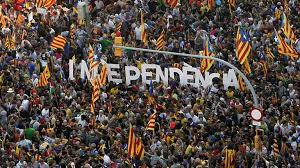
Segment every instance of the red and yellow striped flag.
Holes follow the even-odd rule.
[[[121,32],[121,30],[123,22],[120,22],[116,25],[115,32]]]
[[[90,71],[91,72],[100,65],[100,61],[94,61],[94,50],[92,46],[90,45],[89,44],[88,53],[88,60]]]
[[[10,48],[10,44],[11,46],[10,41],[8,35],[7,35],[5,39],[4,44],[5,48],[9,50]]]
[[[248,60],[247,58],[243,65],[245,72],[247,75],[251,74],[252,70],[251,72],[251,68]]]
[[[274,62],[274,58],[275,58],[274,54],[272,53],[270,48],[268,47],[266,47],[265,50],[265,54],[267,57],[269,61]]]
[[[14,31],[11,36],[10,45],[10,49],[12,50],[16,50],[16,37]]]
[[[49,82],[48,83],[48,79],[52,76],[51,75],[50,71],[47,65],[44,70],[41,74],[39,78],[37,86],[40,87],[46,86]]]
[[[16,26],[17,25],[19,26],[23,24],[26,17],[24,15],[20,14],[17,16],[16,22]]]
[[[236,40],[236,55],[240,64],[244,64],[245,61],[249,55],[252,49],[251,45],[250,44],[250,38],[248,33],[242,29],[240,28],[238,28]]]
[[[214,60],[207,59],[203,59],[201,62],[201,64],[200,68],[201,72],[205,72],[209,70],[212,66],[214,62]],[[205,43],[203,54],[205,56],[213,57],[215,54],[214,55],[213,50],[210,43],[208,39],[207,39]]]
[[[164,30],[163,30],[157,40],[156,45],[156,49],[159,50],[163,49],[166,43],[165,38],[165,34]]]
[[[144,146],[143,146],[141,138],[139,137],[138,139],[137,137],[135,142],[136,148],[135,153],[138,159],[141,160],[143,159],[145,151],[144,148]]]
[[[93,88],[92,99],[91,106],[91,110],[90,110],[93,114],[95,111],[95,105],[96,101],[100,98],[100,89],[97,78],[93,80],[92,79],[92,83],[91,81]]]
[[[293,42],[295,42],[297,39],[292,29],[288,19],[285,13],[282,13],[282,18],[281,23],[282,21],[281,25],[281,29],[285,36],[291,40]]]
[[[242,77],[240,75],[238,78],[239,89],[243,92],[245,91],[245,84]]]
[[[101,71],[100,76],[98,80],[100,87],[105,85],[107,80],[107,65],[103,65]]]
[[[234,160],[235,156],[235,152],[236,153],[234,149],[226,149],[225,152],[225,166],[223,167],[228,168],[234,168],[235,166]]]
[[[44,6],[42,7],[48,8],[52,7],[56,2],[56,0],[44,0],[45,2],[44,1]]]
[[[171,8],[175,8],[178,4],[178,0],[167,0],[165,1]]]
[[[64,47],[66,43],[66,40],[63,36],[59,35],[56,37],[55,36],[52,42],[50,47],[53,49],[60,49],[64,50]]]
[[[1,28],[5,28],[10,26],[11,21],[8,16],[4,15],[0,10],[0,18]]]
[[[154,131],[155,127],[155,123],[156,115],[155,113],[153,114],[151,114],[149,121],[147,125],[146,131],[147,130]]]
[[[263,71],[265,78],[267,76],[268,66],[267,68],[267,63],[264,61],[260,61],[259,64],[261,67]]]
[[[128,143],[127,152],[128,150],[128,156],[133,157],[134,157],[135,153],[135,144],[136,146],[135,140],[136,140],[135,136],[134,131],[131,124],[130,124],[129,128]]]
[[[45,2],[48,0],[36,0],[35,2],[35,6],[38,8],[43,8],[45,4]]]
[[[88,62],[90,66],[91,66],[91,65],[94,61],[94,50],[92,46],[90,45],[89,44],[88,53]]]
[[[275,158],[278,158],[279,154],[279,148],[278,144],[277,139],[274,139],[273,150],[273,154]]]
[[[147,45],[147,36],[145,28],[144,17],[142,10],[141,13],[141,41],[145,44],[143,45]]]
[[[90,70],[89,68],[90,72],[93,72],[94,69],[98,67],[101,63],[100,61],[93,61],[90,65]]]
[[[278,34],[276,30],[275,31],[276,37],[275,41],[277,41],[278,54],[279,53],[283,55],[286,55],[290,57],[291,57],[291,59],[295,60],[297,59],[299,55],[295,49],[290,46],[282,39],[281,35]]]

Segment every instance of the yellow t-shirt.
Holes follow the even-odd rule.
[[[232,97],[234,96],[234,92],[232,91],[228,91],[227,90],[226,95],[231,98]]]
[[[281,15],[281,11],[280,10],[276,8],[275,11],[275,17],[278,21],[280,19]]]

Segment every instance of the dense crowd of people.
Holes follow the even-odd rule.
[[[273,0],[239,0],[234,7],[229,7],[228,2],[223,0],[216,0],[213,8],[209,10],[205,1],[182,0],[173,10],[162,0],[90,0],[89,10],[90,22],[87,27],[79,18],[77,7],[77,0],[58,1],[44,13],[29,0],[19,9],[10,1],[1,1],[2,14],[11,19],[4,28],[2,20],[0,68],[0,84],[1,88],[0,107],[0,130],[1,150],[0,167],[34,168],[63,167],[172,167],[296,167],[300,167],[300,117],[299,86],[300,76],[299,69],[300,61],[278,53],[277,44],[274,38],[274,28],[280,32],[280,13],[287,11],[289,20],[296,37],[300,38],[300,3],[296,0],[289,0],[287,7],[283,1]],[[182,53],[197,54],[204,49],[204,40],[209,39],[217,57],[229,62],[242,69],[236,57],[235,35],[239,26],[250,32],[252,50],[248,58],[252,72],[247,76],[256,91],[260,103],[259,108],[264,112],[260,127],[253,125],[249,112],[253,107],[252,95],[248,89],[244,91],[231,87],[225,90],[220,80],[214,80],[213,85],[207,88],[187,86],[180,86],[177,80],[170,81],[169,87],[157,82],[153,84],[154,102],[149,102],[149,86],[138,81],[130,86],[109,82],[101,87],[100,98],[96,103],[94,113],[89,112],[92,95],[92,84],[87,80],[82,80],[75,74],[75,80],[69,80],[69,59],[76,59],[76,68],[81,60],[87,60],[89,43],[93,48],[97,59],[102,59],[109,63],[124,65],[158,64],[163,67],[168,67],[185,62],[194,67],[200,67],[200,60],[160,54],[123,50],[123,57],[115,57],[112,45],[117,32],[121,34],[125,46],[155,49],[158,37],[164,29],[166,44],[162,50]],[[132,125],[136,136],[141,138],[145,151],[143,159],[128,157],[128,137],[130,124]],[[47,65],[52,73],[48,83],[52,86],[38,87],[39,76]],[[63,50],[50,48],[51,42],[59,34],[67,40]],[[146,46],[142,43],[140,11],[143,11],[148,42]],[[229,68],[215,61],[209,72],[226,72]],[[15,49],[7,49],[6,39],[12,33],[16,34]],[[152,113],[156,113],[155,131],[145,130]],[[229,166],[225,164],[227,157],[226,152],[230,148],[235,154],[231,158]],[[267,72],[258,64],[262,58],[267,62]],[[297,39],[292,45],[300,54],[300,43]],[[273,60],[266,56],[266,48],[274,54]],[[24,15],[24,20],[17,24],[19,14]]]

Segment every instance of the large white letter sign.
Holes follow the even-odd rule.
[[[157,67],[156,64],[142,64],[141,67],[141,73],[142,79],[142,83],[149,84],[150,84],[151,79],[153,82],[160,82],[155,80],[157,79],[154,80],[152,76],[152,72],[147,72],[147,69],[155,69],[156,71]],[[147,77],[150,77],[150,79],[147,79]]]
[[[88,80],[90,80],[91,77],[90,72],[86,63],[84,60],[82,60],[80,65],[81,67],[81,78],[84,79],[85,79],[85,77],[86,75]]]
[[[156,82],[160,82],[160,78],[166,86],[167,84],[168,86],[168,68],[164,68],[164,74],[160,66],[158,65],[157,64],[156,73]]]
[[[74,61],[75,60],[71,59],[69,61],[69,78],[70,80],[74,80]]]
[[[224,73],[223,75],[223,79],[224,89],[227,90],[229,86],[233,86],[237,89],[239,88],[238,85],[238,81],[234,70],[233,69],[229,69],[228,74]]]
[[[199,74],[199,69],[191,67],[183,67],[183,84],[185,85],[189,84],[195,87],[199,87],[199,80],[200,78],[199,76],[200,72]],[[192,75],[188,72],[195,73]],[[192,82],[193,81],[195,82]]]
[[[202,83],[203,87],[205,88],[213,84],[213,79],[216,78],[220,78],[220,74],[219,73],[215,73],[209,74],[209,72],[205,72],[205,83]]]
[[[134,66],[125,66],[125,71],[126,81],[126,85],[130,85],[131,83],[131,81],[139,79],[141,73],[140,72],[138,68]],[[134,72],[134,75],[131,75],[131,72]]]
[[[119,79],[120,75],[121,76],[117,71],[113,71],[112,69],[120,69],[120,65],[118,64],[107,64],[108,74],[107,72],[108,78],[109,83],[111,81],[118,84],[121,83],[122,83],[122,79]]]
[[[177,68],[169,68],[170,76],[172,79],[175,79],[175,74],[176,72],[179,76],[180,81],[180,85],[183,85],[183,81],[182,78],[183,74],[181,70]]]

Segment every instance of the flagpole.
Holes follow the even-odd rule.
[[[242,72],[236,67],[230,63],[224,60],[214,57],[200,55],[188,54],[184,53],[180,53],[165,51],[156,50],[140,48],[133,47],[121,46],[113,45],[114,48],[118,48],[137,51],[142,51],[147,52],[164,54],[171,55],[175,55],[185,57],[195,58],[202,59],[207,59],[216,61],[221,63],[233,69],[242,77],[251,93],[252,94],[254,107],[259,108],[259,103],[258,98],[252,85],[243,72]]]

